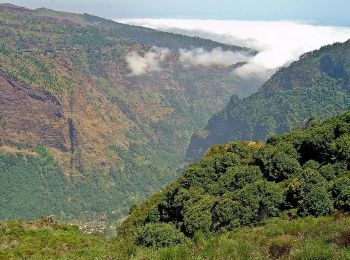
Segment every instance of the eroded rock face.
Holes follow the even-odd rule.
[[[15,145],[18,144],[29,146],[36,146],[40,144],[63,151],[68,151],[70,148],[69,139],[66,137],[69,131],[67,122],[61,104],[55,96],[47,92],[37,90],[32,87],[23,84],[9,79],[0,73],[0,139],[2,143]]]

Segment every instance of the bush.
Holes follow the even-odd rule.
[[[275,147],[268,146],[260,152],[257,156],[257,162],[260,166],[263,172],[267,179],[275,181],[281,181],[289,178],[296,175],[301,171],[301,167],[298,160],[282,151],[275,148]]]
[[[332,194],[335,200],[335,208],[339,210],[341,210],[350,211],[350,178],[348,177],[342,177],[344,178],[340,178],[333,184],[332,193]]]
[[[325,179],[318,173],[319,172],[311,169],[312,168],[308,168],[304,170],[300,176],[292,180],[289,184],[287,194],[287,204],[293,207],[295,207],[298,205],[299,201],[303,199],[305,195],[306,194],[311,191],[312,188],[316,187],[321,188],[325,187],[327,183]]]
[[[183,214],[183,221],[186,234],[192,237],[197,230],[202,230],[205,234],[209,233],[212,223],[212,217],[211,210],[215,202],[212,197],[208,196],[204,196],[201,200],[197,201],[198,200],[191,200],[186,203],[184,207]]]
[[[140,231],[137,236],[137,244],[146,247],[150,247],[159,248],[173,246],[180,244],[184,241],[185,237],[181,232],[169,224],[163,223],[152,223],[144,226]]]
[[[272,241],[269,246],[269,256],[274,259],[279,259],[283,257],[289,256],[292,249],[292,246],[294,242],[292,238],[289,236],[280,236]]]
[[[223,228],[227,230],[232,230],[235,228],[239,227],[241,225],[241,221],[243,217],[241,213],[244,212],[244,209],[240,202],[232,200],[231,198],[227,197],[223,198],[218,202],[213,211],[213,215],[215,226],[214,226],[216,230],[219,230],[219,228]]]
[[[330,180],[331,180],[340,175],[344,172],[346,172],[346,165],[342,163],[337,163],[335,164],[328,164],[324,165],[318,169],[319,172],[325,179]]]
[[[242,210],[240,212],[241,224],[245,225],[262,220],[269,217],[277,216],[281,210],[285,199],[284,190],[279,187],[276,183],[270,182],[264,180],[248,185],[239,191],[235,194],[234,199],[239,202],[242,206]]]
[[[219,185],[226,191],[234,191],[240,189],[247,185],[255,182],[263,178],[263,176],[261,172],[259,167],[255,166],[237,166],[233,167],[230,167],[225,174],[222,175],[218,181]]]
[[[313,215],[313,216],[317,216],[328,215],[333,212],[334,208],[333,206],[333,202],[329,193],[323,188],[313,188],[307,193],[305,195],[301,201],[299,203],[298,210],[298,214],[302,216]]]

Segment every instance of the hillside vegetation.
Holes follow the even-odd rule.
[[[205,67],[195,66],[185,68],[179,61],[179,49],[202,48],[208,50],[219,47],[223,50],[243,51],[254,56],[254,51],[198,38],[166,33],[144,28],[120,24],[94,16],[58,12],[46,9],[31,10],[3,3],[0,7],[0,145],[10,149],[0,149],[0,193],[5,195],[0,198],[0,219],[33,219],[49,213],[51,204],[51,213],[62,219],[89,216],[94,219],[101,217],[116,220],[126,215],[130,205],[137,203],[177,178],[176,169],[183,164],[186,147],[194,130],[202,127],[211,115],[222,108],[232,93],[239,90],[237,81],[227,72],[231,69],[218,66]],[[125,58],[131,53],[145,54],[153,49],[167,47],[171,53],[160,65],[161,69],[138,76],[132,75]],[[41,151],[38,155],[7,152],[20,150]]]
[[[158,249],[154,248],[147,248],[135,245],[131,240],[112,238],[108,239],[95,235],[84,234],[75,226],[52,223],[44,219],[33,222],[23,222],[13,221],[0,224],[0,259],[122,259],[157,259],[161,260],[178,259],[218,259],[222,260],[231,259],[301,259],[305,260],[320,259],[337,259],[341,260],[350,258],[350,216],[340,216],[315,218],[309,217],[292,220],[273,219],[258,227],[250,228],[240,228],[221,236],[204,239],[200,237],[195,240],[187,240],[183,245]]]
[[[234,142],[227,145],[219,145],[212,147],[203,159],[189,166],[179,180],[141,205],[130,209],[130,215],[118,230],[118,237],[105,238],[98,233],[90,234],[81,232],[78,227],[70,224],[60,224],[52,216],[29,222],[17,221],[0,222],[0,259],[203,259],[350,259],[350,133],[350,111],[342,115],[315,123],[307,130],[298,130],[280,135],[271,136],[266,145],[256,142]],[[30,151],[24,149],[12,150],[7,147],[8,153],[16,153],[17,157],[2,157],[2,165],[10,160],[18,160],[30,156],[26,160],[35,162],[27,164],[47,169],[44,164],[56,169],[51,157],[41,148]],[[50,176],[42,169],[39,181],[45,183]],[[36,169],[26,168],[29,176]],[[50,186],[46,184],[46,193],[50,195]],[[13,165],[26,165],[24,161]],[[47,201],[43,200],[44,209]],[[42,160],[39,156],[47,158]]]
[[[270,137],[266,145],[256,142],[234,142],[227,145],[219,145],[212,147],[204,157],[199,161],[190,165],[178,180],[163,191],[155,195],[143,204],[131,210],[130,215],[119,230],[124,235],[135,233],[139,245],[158,245],[157,239],[163,231],[172,234],[174,239],[171,243],[178,244],[178,231],[191,238],[220,234],[232,231],[239,227],[258,225],[273,217],[279,217],[292,219],[300,217],[311,216],[317,217],[330,215],[336,212],[350,212],[350,111],[340,116],[331,118],[323,122],[314,123],[307,131],[297,130],[287,133]],[[168,224],[174,230],[169,232]]]
[[[264,141],[271,135],[284,132],[295,128],[309,118],[323,118],[343,112],[350,108],[350,41],[343,43],[338,43],[324,47],[319,50],[305,54],[297,61],[287,67],[282,68],[267,81],[255,94],[243,99],[233,95],[228,105],[209,120],[205,130],[193,135],[187,153],[187,160],[195,160],[205,153],[208,148],[215,144],[224,144],[232,140],[259,140]]]

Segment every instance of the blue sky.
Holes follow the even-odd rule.
[[[165,0],[70,0],[8,0],[3,2],[7,2],[31,8],[45,7],[60,10],[75,12],[85,12],[109,18],[185,18],[208,19],[224,19],[247,20],[292,20],[312,22],[318,24],[341,25],[350,26],[350,0]]]

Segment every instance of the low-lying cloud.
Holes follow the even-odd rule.
[[[212,20],[191,20],[169,19],[132,19],[128,20],[116,20],[119,22],[147,27],[170,32],[180,33],[191,36],[197,36],[214,40],[219,42],[247,47],[257,50],[260,53],[248,60],[246,65],[238,68],[234,73],[238,76],[242,78],[260,77],[264,81],[278,68],[298,59],[301,55],[307,52],[318,49],[322,46],[337,42],[343,42],[350,39],[350,28],[342,27],[321,26],[283,21],[244,21]],[[213,58],[217,53],[218,59],[222,61],[221,65],[228,64],[232,61],[223,57],[220,52],[210,54],[199,51],[191,52],[183,52],[183,60],[192,65],[200,63],[196,60],[202,60],[203,64],[215,64]],[[233,54],[230,54],[233,61],[234,59]]]
[[[190,50],[180,49],[179,56],[179,61],[185,66],[202,66],[206,67],[213,66],[217,66],[228,67],[234,64],[241,62],[247,62],[251,57],[247,53],[241,52],[225,51],[220,48],[215,48],[210,51],[207,51],[201,48],[199,48]]]
[[[206,67],[213,66],[228,67],[241,62],[248,62],[252,57],[248,52],[223,50],[219,47],[208,51],[202,48],[197,48],[188,50],[186,49],[179,49],[177,53],[172,53],[169,49],[153,46],[149,51],[141,53],[134,51],[130,52],[125,58],[131,76],[140,76],[149,73],[162,71],[162,64],[165,60],[167,56],[174,55],[178,57],[179,63],[185,67],[198,66]]]
[[[167,48],[152,47],[148,52],[141,54],[135,51],[130,52],[125,58],[127,64],[132,76],[140,76],[147,73],[152,72],[159,71],[161,70],[160,63],[164,61],[167,56],[168,56],[170,52]]]

